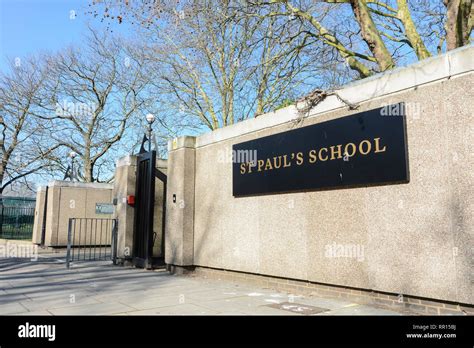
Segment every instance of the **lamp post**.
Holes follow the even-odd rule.
[[[148,138],[148,150],[150,153],[151,149],[151,141],[152,129],[152,125],[155,120],[155,116],[152,114],[150,113],[146,115],[146,120],[148,124],[148,128],[147,132]]]
[[[74,181],[74,158],[78,155],[73,151],[72,150],[69,154],[69,156],[71,159],[71,181]]]

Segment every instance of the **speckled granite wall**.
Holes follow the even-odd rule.
[[[185,165],[182,150],[193,148],[193,169],[186,174],[187,187],[193,191],[186,194],[181,188],[183,207],[194,207],[192,213],[172,202],[175,188],[183,187],[183,175],[169,176],[167,208],[168,213],[166,238],[168,263],[211,267],[367,289],[473,304],[473,271],[474,198],[473,179],[474,158],[472,147],[474,140],[474,125],[472,103],[474,99],[473,46],[351,85],[339,91],[345,98],[360,104],[358,111],[350,111],[333,98],[319,105],[302,123],[295,123],[296,113],[292,107],[207,134],[195,139],[182,138],[170,143],[169,172],[176,173]],[[404,102],[412,106],[407,111],[407,124],[410,182],[406,184],[234,198],[232,194],[232,163],[222,160],[222,154],[231,150],[232,144],[332,119],[398,102]],[[328,257],[327,249],[332,245],[355,246],[359,252],[355,257]],[[188,221],[186,231],[182,229],[183,221]]]

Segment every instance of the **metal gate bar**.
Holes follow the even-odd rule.
[[[97,218],[70,218],[68,226],[68,237],[66,261],[67,268],[70,268],[70,263],[74,261],[89,261],[110,260],[116,263],[117,231],[118,223],[117,219]]]

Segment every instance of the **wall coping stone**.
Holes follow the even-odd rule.
[[[89,188],[104,189],[113,189],[113,184],[106,183],[88,182],[90,183],[80,182],[67,181],[59,180],[54,180],[50,182],[49,181],[48,187],[64,187],[85,188]]]
[[[133,155],[126,155],[126,156],[119,158],[116,162],[116,167],[129,166],[136,166],[136,164],[137,156]]]

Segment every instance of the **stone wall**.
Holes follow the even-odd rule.
[[[285,278],[467,304],[474,304],[472,271],[473,262],[474,206],[473,172],[474,162],[471,146],[474,141],[474,123],[471,103],[474,98],[474,47],[470,46],[408,66],[353,83],[338,91],[341,98],[360,106],[353,112],[335,96],[330,96],[314,108],[309,116],[301,120],[293,106],[197,137],[186,137],[173,140],[169,143],[166,249],[166,263],[180,266],[198,266]],[[223,159],[234,144],[400,102],[407,104],[407,135],[410,183],[357,188],[254,196],[235,198],[232,194],[232,163]],[[331,258],[325,253],[327,245],[357,245],[364,250],[359,258]]]
[[[68,223],[70,218],[112,218],[112,215],[95,214],[96,203],[112,203],[112,185],[99,183],[85,183],[55,180],[48,184],[47,199],[46,199],[46,188],[39,188],[37,195],[37,201],[33,231],[33,242],[37,244],[41,244],[41,236],[43,228],[44,204],[46,204],[45,245],[47,247],[66,247],[68,235]]]

